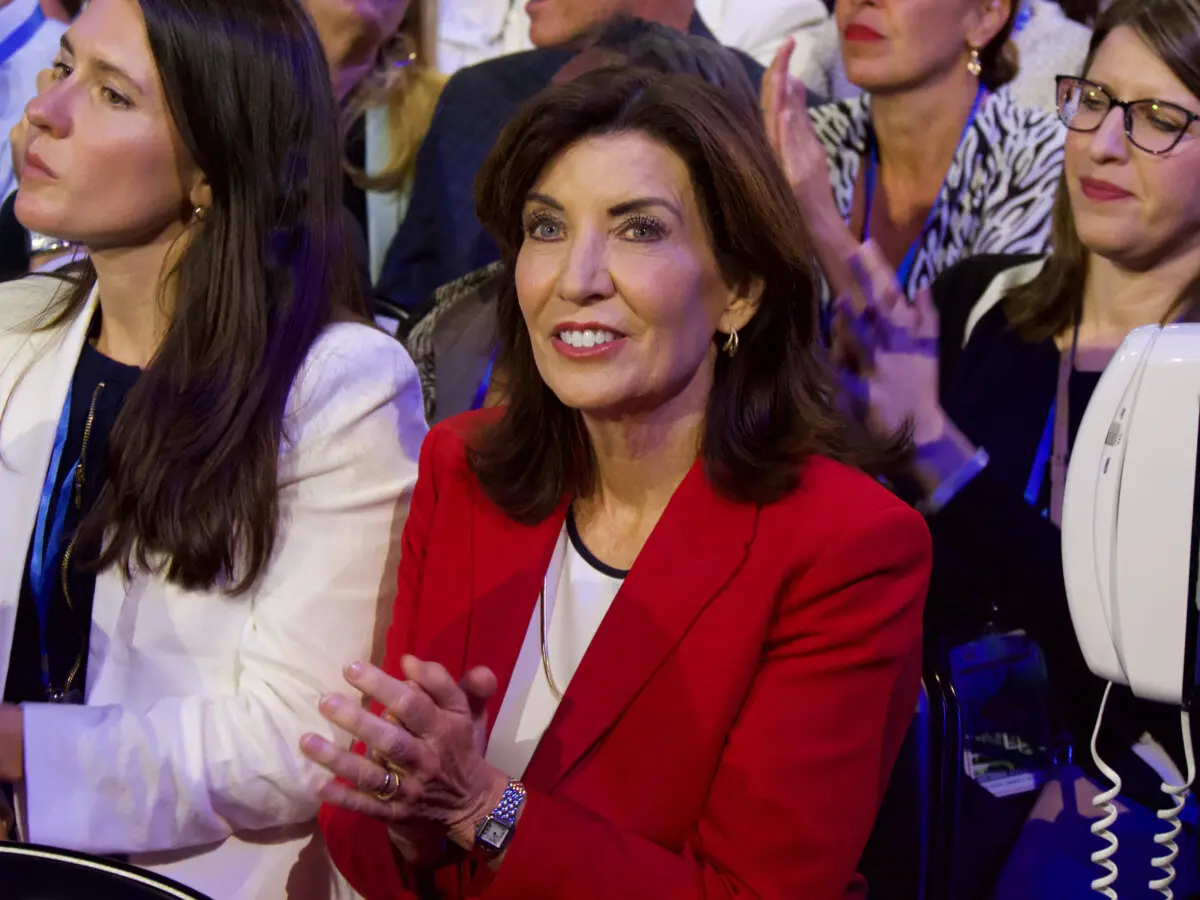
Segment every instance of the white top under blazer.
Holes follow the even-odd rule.
[[[317,712],[318,698],[327,691],[346,690],[341,668],[380,649],[396,588],[399,547],[425,427],[417,372],[400,344],[365,324],[330,325],[314,344],[289,393],[280,459],[280,526],[273,559],[262,577],[244,597],[183,590],[153,575],[136,574],[130,584],[114,569],[100,573],[95,586],[84,706],[24,705],[25,782],[17,798],[24,839],[37,843],[102,855],[119,854],[219,900],[325,900],[356,896],[329,862],[315,819],[323,771],[300,756],[297,741],[308,730],[342,740]],[[52,277],[34,276],[0,286],[0,673],[7,673],[26,555],[57,424],[97,302],[96,293],[77,317],[47,332],[30,327],[51,305],[63,283]]]

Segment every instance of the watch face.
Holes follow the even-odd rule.
[[[501,823],[494,820],[488,820],[484,825],[478,836],[478,840],[486,846],[498,850],[502,848],[511,832],[510,828]]]

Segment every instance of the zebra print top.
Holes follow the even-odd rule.
[[[986,95],[974,119],[961,140],[930,218],[920,237],[905,291],[910,296],[933,281],[940,273],[962,259],[981,254],[1042,254],[1049,250],[1051,214],[1062,166],[1065,129],[1053,114],[1015,104],[1006,88]],[[870,137],[870,98],[865,95],[809,110],[816,130],[826,150],[834,199],[844,220],[849,221],[854,191]]]

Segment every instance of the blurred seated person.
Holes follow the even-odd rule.
[[[504,394],[499,386],[502,376],[495,366],[498,341],[496,306],[502,284],[502,267],[498,261],[436,290],[431,310],[420,318],[405,341],[421,376],[427,419],[431,424],[462,412],[499,402]],[[691,74],[729,92],[735,101],[748,109],[757,110],[758,98],[736,54],[716,43],[698,36],[685,34],[661,24],[620,16],[600,28],[573,61],[557,73],[554,82],[566,81],[592,69],[621,65],[646,68],[666,74]]]
[[[1007,87],[1017,105],[1056,112],[1055,76],[1060,73],[1079,73],[1086,55],[1091,33],[1090,27],[1068,16],[1058,0],[1013,0],[1016,6],[1011,38],[1020,67]],[[791,62],[790,71],[811,90],[819,92],[831,100],[840,101],[858,96],[863,91],[848,79],[842,55],[840,33],[836,19],[832,18],[805,32]]]
[[[430,0],[304,0],[320,35],[331,70],[335,94],[342,108],[342,127],[345,134],[346,204],[356,223],[363,262],[372,284],[381,270],[383,258],[399,224],[412,184],[417,151],[430,123],[445,79],[438,72],[433,48],[426,43],[428,17],[435,15]]]
[[[816,33],[830,17],[826,0],[755,0],[754,4],[741,0],[696,0],[695,9],[712,31],[718,41],[727,46],[741,50],[764,65],[768,65],[778,48],[787,37],[795,37],[803,47],[809,34]],[[530,17],[525,3],[504,1],[510,8],[501,36],[503,52],[517,52],[532,48],[529,35]],[[495,0],[482,0],[482,5],[489,8],[498,5]]]
[[[710,39],[712,34],[694,10],[693,0],[541,0],[529,6],[532,39],[537,49],[498,58],[458,71],[447,84],[417,159],[413,193],[408,212],[388,252],[375,291],[395,307],[412,312],[426,302],[439,287],[499,259],[499,251],[477,218],[472,191],[479,168],[504,128],[524,102],[549,85],[555,74],[573,59],[590,30],[619,14],[633,15]],[[756,88],[761,80],[762,68],[746,56],[741,57]]]
[[[1055,188],[1061,170],[1063,127],[1052,114],[1016,105],[1004,86],[1017,71],[1007,43],[1015,11],[1009,0],[930,0],[920,3],[878,3],[871,0],[840,0],[835,8],[847,71],[867,95],[804,112],[805,86],[787,75],[790,44],[782,48],[767,77],[763,93],[768,130],[788,173],[833,297],[855,288],[847,261],[869,237],[879,246],[909,298],[960,259],[985,253],[1041,253],[1047,249]]]
[[[68,276],[29,276],[0,287],[0,431],[0,652],[4,682],[0,716],[0,791],[14,798],[21,840],[98,855],[121,855],[215,898],[350,898],[322,852],[316,824],[318,771],[295,748],[301,734],[317,729],[332,741],[345,740],[314,711],[318,698],[335,687],[344,657],[373,654],[378,618],[397,570],[396,548],[424,432],[416,374],[401,346],[366,323],[342,230],[337,114],[315,30],[294,0],[231,4],[222,0],[90,0],[59,49],[49,86],[26,107],[28,145],[15,211],[27,227],[83,245],[88,259]]]
[[[1066,126],[1065,171],[1054,214],[1053,253],[1047,257],[992,255],[961,262],[909,305],[901,298],[892,270],[873,244],[855,261],[869,305],[840,302],[833,344],[868,423],[882,429],[911,415],[919,448],[910,475],[936,542],[929,613],[938,630],[980,627],[987,621],[1027,631],[1046,655],[1052,689],[1067,717],[1078,763],[1090,770],[1089,744],[1105,685],[1087,669],[1076,640],[1065,592],[1059,526],[1070,447],[1102,371],[1129,331],[1143,325],[1196,318],[1200,274],[1200,0],[1116,0],[1098,21],[1083,77],[1059,78],[1060,113]],[[1151,811],[1169,806],[1158,787],[1163,780],[1180,785],[1185,763],[1177,709],[1134,699],[1126,687],[1113,687],[1099,740],[1100,755],[1122,775],[1124,814],[1116,826],[1122,885],[1160,876],[1147,862],[1163,852],[1150,838],[1164,828]],[[1100,788],[1070,768],[1051,785],[1003,874],[996,897],[1065,900],[1090,897],[1090,881],[1104,873],[1089,860],[1104,844],[1087,827],[1102,813],[1089,805]],[[938,308],[968,307],[965,345],[939,396],[937,347],[940,329]],[[1200,889],[1193,833],[1180,836],[1178,897]]]
[[[8,132],[22,117],[25,104],[37,93],[36,79],[39,72],[49,66],[58,50],[59,42],[74,14],[78,12],[79,3],[59,0],[0,0],[0,84],[4,85],[0,98],[0,200],[5,199],[17,188],[7,141]]]
[[[365,742],[361,755],[314,735],[303,740],[305,752],[337,776],[322,789],[325,838],[336,864],[366,898],[465,897],[838,897],[861,885],[854,872],[913,711],[920,680],[922,611],[929,546],[920,517],[857,466],[896,461],[907,440],[858,441],[836,410],[817,338],[817,305],[808,255],[793,239],[800,216],[754,112],[700,79],[624,68],[595,71],[544,92],[505,131],[479,177],[479,211],[503,249],[505,283],[498,308],[508,404],[437,425],[423,447],[383,671],[358,662],[346,669],[356,696],[325,698],[324,715]]]

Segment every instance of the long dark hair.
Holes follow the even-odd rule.
[[[168,108],[183,144],[210,184],[213,198],[204,220],[193,225],[188,245],[159,289],[171,312],[169,327],[154,358],[129,393],[113,428],[104,464],[106,485],[81,526],[81,546],[102,547],[94,566],[161,571],[169,581],[189,590],[220,586],[236,595],[255,583],[271,558],[279,519],[278,464],[289,388],[315,339],[330,321],[362,314],[362,301],[348,256],[343,227],[337,115],[327,68],[313,25],[295,0],[262,0],[232,4],[224,0],[139,0]],[[51,327],[79,315],[95,283],[95,270],[88,263]]]
[[[1003,302],[1008,321],[1028,341],[1048,340],[1071,326],[1081,313],[1089,250],[1084,247],[1076,229],[1064,172],[1060,179],[1052,220],[1051,240],[1053,251],[1040,273],[1032,280],[1009,291]],[[1200,0],[1116,0],[1101,15],[1094,30],[1083,72],[1085,76],[1103,42],[1115,28],[1127,27],[1136,32],[1192,94],[1200,97]],[[1185,288],[1167,316],[1200,298],[1200,272]]]
[[[516,520],[530,522],[546,517],[565,495],[586,496],[595,488],[595,459],[580,413],[565,406],[542,380],[533,358],[529,334],[518,304],[513,269],[523,241],[522,212],[527,196],[544,168],[575,143],[592,135],[639,131],[675,151],[688,166],[715,253],[726,279],[733,284],[757,274],[766,285],[757,313],[740,332],[740,350],[734,358],[719,352],[699,450],[709,479],[725,495],[739,502],[771,503],[796,488],[804,458],[817,454],[876,471],[893,464],[908,448],[905,436],[882,445],[859,436],[835,409],[836,391],[818,343],[818,302],[801,214],[754,110],[698,78],[632,69],[602,69],[546,90],[527,105],[504,132],[477,179],[477,207],[482,220],[499,243],[506,270],[498,304],[500,364],[505,372],[509,405],[501,418],[472,437],[469,460],[487,495]]]

